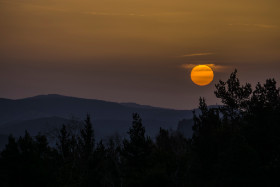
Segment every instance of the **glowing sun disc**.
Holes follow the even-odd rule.
[[[196,84],[200,86],[204,86],[210,84],[212,81],[214,77],[214,75],[213,71],[209,66],[205,65],[198,65],[194,67],[191,72],[191,80]]]

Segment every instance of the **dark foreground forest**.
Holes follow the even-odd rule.
[[[24,136],[17,139],[11,135],[5,149],[1,152],[0,163],[0,186],[110,186],[114,187],[160,186],[273,186],[280,186],[280,91],[274,79],[269,79],[263,84],[258,83],[254,89],[250,84],[241,85],[234,71],[226,82],[220,81],[216,86],[215,96],[224,104],[215,108],[209,108],[202,97],[199,101],[200,114],[194,114],[193,137],[187,140],[179,133],[160,129],[156,139],[152,140],[145,135],[145,129],[138,114],[133,114],[132,126],[128,130],[129,138],[125,139],[113,136],[107,141],[95,142],[94,133],[94,126],[91,122],[90,116],[88,116],[79,130],[73,128],[68,125],[63,125],[55,137],[56,145],[49,145],[49,137],[39,134],[35,137],[31,137],[27,131]]]

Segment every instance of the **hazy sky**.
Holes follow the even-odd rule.
[[[0,0],[0,97],[9,98],[20,98],[43,94],[54,93],[72,96],[122,102],[128,102],[180,109],[188,109],[197,107],[199,95],[205,97],[210,105],[218,102],[213,95],[214,85],[220,79],[226,80],[232,71],[237,68],[240,79],[254,84],[259,81],[263,83],[266,78],[274,77],[279,83],[280,79],[280,0],[237,0],[231,1],[219,0],[90,0]],[[215,74],[214,80],[210,85],[202,87],[193,84],[190,79],[190,70],[194,64],[211,64]]]

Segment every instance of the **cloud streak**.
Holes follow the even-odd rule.
[[[232,23],[227,25],[232,26],[238,26],[251,27],[255,27],[260,28],[271,29],[279,27],[276,25],[262,24],[248,24],[240,23],[232,24]]]
[[[212,55],[215,53],[205,52],[203,53],[199,53],[187,54],[180,56],[183,57],[190,57],[203,56],[207,56]]]
[[[185,69],[190,70],[194,67],[198,65],[206,65],[210,67],[213,71],[218,72],[223,72],[227,69],[231,67],[223,65],[209,64],[183,64],[182,63],[181,68]]]
[[[92,11],[94,12],[82,12],[85,14],[96,16],[144,16],[144,15],[132,13],[123,14],[119,13],[115,13],[103,12],[96,12]]]

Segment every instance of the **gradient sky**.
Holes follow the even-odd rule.
[[[215,104],[219,101],[214,98],[214,85],[220,79],[226,80],[231,72],[236,68],[242,82],[251,82],[254,86],[258,81],[264,82],[266,78],[274,77],[276,81],[280,82],[280,0],[236,0],[232,1],[218,0],[111,0],[0,0],[0,97],[7,98],[20,98],[43,94],[55,93],[72,96],[122,102],[135,102],[141,104],[180,109],[190,109],[198,106],[199,95],[205,97],[208,104]],[[193,84],[190,79],[190,70],[196,64],[211,64],[215,74],[214,80],[210,85],[202,87]]]

